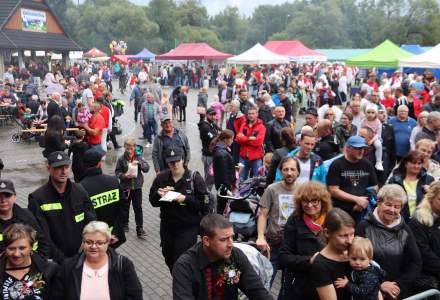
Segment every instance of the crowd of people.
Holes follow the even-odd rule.
[[[235,67],[135,64],[129,67],[118,63],[112,66],[83,64],[43,74],[33,64],[28,71],[9,68],[4,75],[0,103],[8,104],[9,112],[31,128],[47,128],[38,141],[46,158],[49,180],[28,196],[28,210],[16,204],[16,192],[12,179],[0,179],[0,245],[4,251],[0,264],[0,283],[6,299],[122,299],[142,299],[142,288],[131,259],[117,253],[117,248],[126,241],[131,202],[133,206],[137,238],[149,240],[143,225],[144,174],[154,174],[148,197],[151,206],[160,208],[160,238],[163,257],[173,279],[173,299],[237,299],[239,290],[252,299],[271,299],[270,288],[278,272],[282,274],[278,299],[399,299],[438,286],[440,257],[437,217],[440,212],[440,85],[428,70],[423,75],[403,74],[398,70],[390,76],[375,70],[360,70],[337,64],[294,64],[262,67],[248,66],[239,71]],[[258,197],[258,212],[251,239],[272,265],[267,287],[252,259],[234,245],[238,220],[231,218],[231,198],[240,196],[241,185],[257,178],[265,178],[265,187]],[[142,130],[142,137],[127,137],[112,174],[103,174],[102,166],[111,141],[115,150],[119,149],[117,118],[126,99],[134,108],[133,122]],[[186,107],[193,102],[197,108],[203,170],[191,170],[188,166],[193,152],[186,131],[176,126],[176,122],[187,122]],[[125,99],[113,99],[111,79],[124,73],[130,85],[130,95]],[[191,88],[199,89],[197,99],[189,94]],[[208,88],[214,86],[218,89],[213,97]],[[142,151],[151,147],[151,157]]]

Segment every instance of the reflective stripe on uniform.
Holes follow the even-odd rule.
[[[3,241],[3,234],[0,233],[0,241]]]
[[[58,210],[62,210],[62,206],[61,203],[47,203],[49,204],[44,204],[40,206],[41,210],[44,211]]]
[[[84,219],[84,213],[85,212],[81,213],[75,216],[75,220],[77,223],[83,221]]]
[[[116,189],[108,191],[102,193],[91,196],[90,198],[94,208],[96,209],[110,204],[116,202],[120,200],[119,191],[119,189]]]

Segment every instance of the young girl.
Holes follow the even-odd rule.
[[[375,168],[380,171],[383,171],[382,158],[382,146],[381,137],[382,125],[379,119],[377,118],[378,112],[377,106],[374,104],[368,104],[366,108],[366,117],[362,120],[361,124],[361,128],[366,127],[370,128],[374,133],[375,135],[371,143],[374,144],[376,161]]]
[[[214,101],[211,105],[211,109],[212,108],[215,110],[216,114],[215,118],[216,122],[216,124],[220,127],[218,128],[222,128],[224,116],[224,112],[225,110],[224,106],[220,101],[218,96],[216,94],[214,97]]]
[[[161,105],[161,117],[165,115],[172,117],[172,106],[169,101],[169,94],[166,90],[162,92],[162,97],[160,107]]]
[[[76,119],[77,123],[82,124],[88,123],[89,119],[90,121],[91,116],[90,112],[85,109],[87,108],[83,105],[84,104],[80,102],[78,103],[77,104],[77,112]]]
[[[348,255],[349,257],[349,262],[352,269],[350,280],[345,276],[344,278],[338,278],[335,282],[336,288],[345,288],[352,295],[353,299],[368,300],[374,300],[383,299],[379,292],[380,286],[383,281],[385,273],[372,259],[373,257],[373,248],[372,244],[368,238],[355,237],[349,249]]]

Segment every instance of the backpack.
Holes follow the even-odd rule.
[[[205,194],[204,203],[205,205],[204,210],[200,211],[200,213],[199,213],[201,217],[206,216],[204,215],[215,213],[216,207],[216,200],[213,194],[208,192]],[[191,189],[193,193],[194,195],[195,193],[194,182],[196,171],[191,171],[190,178]]]

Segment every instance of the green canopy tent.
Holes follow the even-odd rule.
[[[381,68],[398,68],[398,63],[400,59],[407,58],[413,56],[413,54],[402,49],[395,44],[389,40],[385,40],[385,41],[376,47],[367,52],[357,56],[351,58],[346,61],[346,66],[356,66],[362,68],[368,68],[372,67]]]

